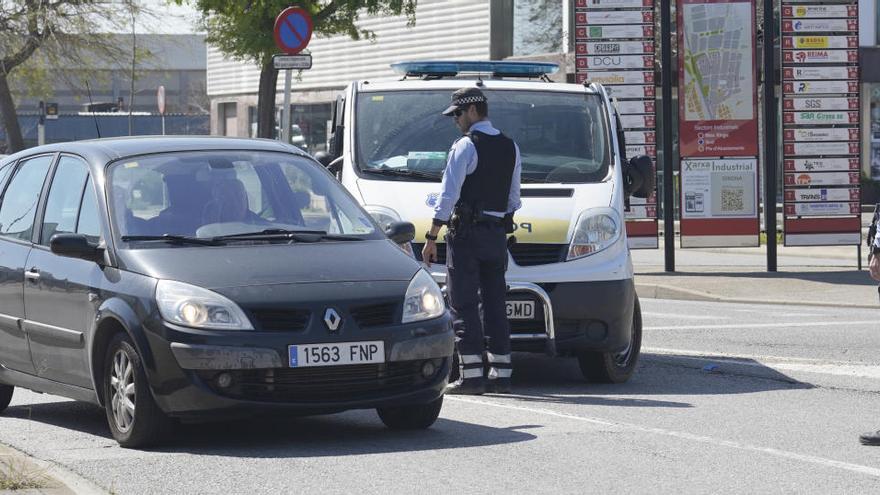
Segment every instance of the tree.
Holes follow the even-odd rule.
[[[46,67],[79,67],[86,73],[97,57],[106,60],[123,60],[129,52],[113,35],[96,33],[96,27],[106,27],[109,32],[113,27],[127,24],[126,19],[131,12],[149,13],[137,0],[127,0],[115,3],[97,0],[0,0],[0,119],[5,130],[7,150],[13,152],[23,149],[24,144],[12,92],[12,79],[18,72],[26,79],[40,73],[46,74]],[[57,71],[59,75],[71,72]]]
[[[280,12],[292,4],[287,0],[174,0],[180,4],[189,3],[201,13],[200,27],[207,32],[207,43],[214,45],[225,55],[237,60],[253,62],[260,67],[257,115],[257,137],[273,138],[275,99],[278,73],[272,65],[272,55],[279,53],[273,38],[274,20]],[[356,23],[361,14],[406,15],[411,25],[415,22],[416,0],[303,0],[293,4],[307,10],[312,16],[315,33],[326,36],[345,34],[354,39],[375,38],[374,33],[358,27]]]

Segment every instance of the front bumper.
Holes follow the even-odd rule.
[[[150,358],[147,362],[147,374],[156,400],[162,410],[175,417],[233,416],[246,411],[281,409],[297,414],[314,414],[356,409],[427,403],[441,396],[446,385],[454,342],[450,316],[446,315],[429,321],[370,330],[362,335],[326,335],[315,343],[289,332],[208,332],[162,324],[158,331],[147,331]],[[351,342],[363,340],[383,340],[385,344],[385,363],[318,367],[290,368],[287,364],[287,347],[294,344]],[[426,377],[423,369],[428,361],[435,370]]]

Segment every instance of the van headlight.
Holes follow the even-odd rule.
[[[392,223],[400,221],[401,219],[398,213],[392,209],[386,207],[375,205],[366,205],[364,208],[379,225],[383,231]]]
[[[430,275],[423,269],[419,269],[411,281],[405,295],[402,323],[408,323],[431,319],[442,316],[445,310],[445,304],[443,299],[443,295],[440,288]]]
[[[621,235],[621,223],[618,215],[612,208],[595,208],[584,211],[579,217],[567,257],[567,261],[576,259],[597,253],[613,245]]]
[[[168,322],[195,328],[226,330],[253,330],[251,323],[240,308],[234,303],[225,297],[212,291],[192,285],[180,282],[168,280],[159,280],[156,289],[156,300],[162,317]]]

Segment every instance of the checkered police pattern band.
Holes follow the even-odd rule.
[[[482,96],[470,96],[459,99],[455,100],[453,104],[458,106],[475,103],[486,102],[486,98]]]

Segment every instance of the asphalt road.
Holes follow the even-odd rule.
[[[412,433],[387,431],[372,411],[358,411],[323,417],[291,419],[279,417],[185,426],[165,448],[149,451],[123,450],[110,438],[101,409],[55,397],[17,390],[12,405],[0,419],[0,441],[44,459],[57,462],[113,493],[496,493],[814,493],[876,493],[880,488],[880,447],[860,447],[857,434],[880,427],[880,349],[876,311],[656,300],[644,299],[644,355],[635,378],[623,385],[584,384],[574,361],[515,355],[515,396],[448,397],[440,419],[431,430]]]

